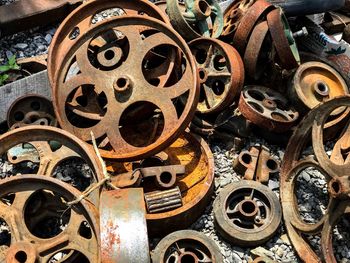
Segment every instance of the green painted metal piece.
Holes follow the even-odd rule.
[[[218,38],[221,34],[223,30],[224,22],[223,18],[223,14],[219,5],[215,0],[184,0],[185,9],[181,6],[179,4],[177,0],[167,0],[167,12],[169,16],[171,23],[176,30],[187,40],[192,40],[199,37],[207,37]]]

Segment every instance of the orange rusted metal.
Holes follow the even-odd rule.
[[[185,167],[185,174],[176,177],[175,187],[179,187],[181,192],[183,206],[169,211],[157,213],[148,213],[146,216],[150,236],[161,236],[172,231],[185,228],[194,222],[201,214],[204,210],[210,199],[214,189],[214,166],[212,153],[204,140],[189,133],[184,133],[169,147],[163,151],[169,157],[164,165],[180,164]],[[116,178],[121,173],[125,173],[133,170],[133,164],[129,163],[115,163],[109,165],[108,169],[116,174]],[[141,184],[146,194],[161,189],[152,181],[145,181]],[[144,162],[149,160],[145,158]],[[112,182],[115,180],[112,177]]]
[[[270,131],[282,133],[288,130],[295,125],[299,115],[289,104],[286,98],[281,94],[274,90],[261,86],[246,86],[242,91],[238,107],[243,116],[259,127],[265,128]]]
[[[344,96],[322,103],[311,111],[304,119],[297,128],[291,138],[286,150],[284,159],[282,163],[281,170],[280,193],[285,224],[289,237],[300,258],[306,262],[337,262],[334,253],[332,239],[332,232],[338,221],[344,215],[350,213],[350,202],[349,198],[350,188],[349,182],[350,174],[347,150],[348,146],[349,128],[346,124],[343,131],[336,141],[331,157],[328,157],[324,147],[325,139],[323,134],[325,125],[331,113],[335,110],[341,107],[350,107],[350,96]],[[305,222],[301,217],[297,202],[296,193],[296,182],[298,177],[303,170],[312,168],[318,170],[325,178],[328,185],[328,195],[331,197],[326,210],[321,218],[317,222],[313,223]],[[313,250],[312,246],[304,239],[304,234],[321,234],[321,252]],[[314,156],[303,157],[304,150],[311,140]]]
[[[242,59],[236,49],[222,41],[210,38],[199,38],[190,42],[189,45],[196,62],[199,71],[200,87],[200,100],[197,109],[198,113],[205,114],[212,114],[221,112],[228,106],[232,104],[234,100],[240,93],[244,83],[244,67]]]
[[[116,2],[108,0],[92,0],[87,2],[86,2],[67,16],[65,20],[61,23],[54,36],[51,43],[48,56],[48,74],[51,85],[53,84],[54,78],[60,64],[68,50],[74,43],[92,27],[94,26],[93,21],[93,17],[100,12],[109,9],[119,9],[121,15],[135,15],[137,14],[154,17],[170,25],[170,22],[166,15],[156,6],[149,1],[145,0],[121,1]]]
[[[102,167],[95,154],[86,144],[73,135],[63,130],[54,127],[42,126],[37,126],[33,125],[16,129],[8,132],[0,136],[0,156],[5,156],[9,162],[15,164],[21,162],[27,161],[35,163],[39,165],[37,173],[46,176],[51,177],[57,166],[67,159],[74,158],[80,158],[84,160],[91,169],[93,173],[93,178],[86,178],[85,188],[91,184],[91,183],[98,182],[102,176]],[[96,203],[98,200],[99,191],[95,191],[88,197]],[[31,147],[24,147],[29,145]],[[19,173],[23,173],[21,170]]]
[[[74,134],[81,139],[91,143],[90,131],[94,132],[102,157],[123,161],[142,159],[159,152],[171,144],[186,128],[194,115],[199,98],[198,75],[193,57],[185,41],[171,28],[158,20],[143,16],[123,16],[100,23],[87,32],[71,46],[59,68],[53,88],[53,103],[58,121],[62,128]],[[153,61],[157,65],[161,53],[166,66],[152,66]],[[181,53],[183,63],[175,63],[178,52]],[[73,69],[79,66],[79,73]],[[176,78],[171,78],[172,74],[176,74]],[[77,74],[67,74],[73,71]],[[113,65],[108,64],[113,60]]]

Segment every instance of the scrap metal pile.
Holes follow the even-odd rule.
[[[1,118],[7,122],[8,131],[0,135],[0,154],[2,164],[12,168],[1,173],[0,190],[0,262],[91,262],[173,263],[224,262],[223,256],[214,241],[202,233],[188,229],[204,212],[209,205],[213,207],[216,230],[224,240],[239,247],[256,247],[265,243],[275,235],[281,224],[285,225],[291,244],[303,262],[336,262],[332,240],[333,230],[340,220],[349,218],[350,208],[350,127],[349,63],[350,45],[328,36],[321,27],[306,17],[286,17],[283,9],[264,0],[248,1],[234,1],[224,9],[214,0],[170,0],[153,3],[145,0],[90,0],[76,7],[59,26],[51,43],[47,61],[47,74],[50,88],[39,94],[29,88],[16,91],[19,80],[1,87]],[[296,196],[299,175],[309,168],[325,175],[329,200],[318,222],[307,222],[301,217]],[[214,157],[206,141],[218,141],[232,145],[238,156],[232,165],[243,180],[226,185],[216,197],[214,191]],[[270,149],[263,144],[242,151],[246,140],[256,136],[283,148],[289,140],[282,163],[272,155]],[[280,197],[268,187],[269,177],[279,172]],[[321,234],[321,250],[315,250],[306,239],[307,234]],[[116,10],[117,15],[98,21],[95,16],[107,9]],[[150,254],[149,238],[163,238]],[[253,262],[272,262],[271,259],[256,257]],[[35,62],[46,67],[46,61]],[[62,164],[66,170],[58,169]]]

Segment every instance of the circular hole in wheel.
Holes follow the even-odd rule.
[[[119,125],[120,133],[123,139],[129,144],[136,147],[144,147],[153,144],[161,135],[163,131],[165,122],[163,114],[159,108],[155,105],[149,102],[141,101],[143,102],[137,102],[127,107],[122,114]]]
[[[71,213],[69,208],[67,210],[67,205],[64,201],[63,197],[58,194],[51,191],[45,190],[39,190],[32,194],[28,199],[25,206],[24,213],[24,220],[27,227],[30,232],[35,236],[39,238],[47,239],[52,238],[56,236],[62,232],[67,226],[69,222]]]

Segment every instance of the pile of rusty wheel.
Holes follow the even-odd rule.
[[[212,207],[216,230],[223,239],[236,246],[255,247],[265,243],[274,236],[280,227],[283,212],[284,222],[291,241],[299,256],[306,262],[336,262],[332,252],[331,232],[341,216],[349,214],[348,136],[350,98],[346,78],[330,65],[298,50],[294,37],[306,34],[305,30],[293,33],[282,10],[264,0],[250,1],[234,1],[223,13],[216,0],[170,0],[153,3],[146,0],[90,0],[76,8],[60,25],[52,41],[48,58],[47,69],[53,101],[32,94],[16,99],[8,109],[7,121],[10,131],[0,136],[1,161],[14,168],[0,182],[0,223],[11,236],[10,241],[0,246],[0,262],[145,262],[224,262],[220,249],[208,236],[188,229],[204,212],[208,206]],[[273,143],[282,145],[290,139],[281,167],[280,184],[280,199],[268,186],[269,176],[278,173],[280,164],[265,146],[252,147],[238,155],[232,166],[242,179],[223,188],[218,195],[214,195],[214,157],[205,139],[217,139],[231,143],[258,135]],[[295,182],[300,172],[310,166],[327,175],[328,191],[332,199],[323,218],[314,225],[304,223],[298,215],[295,197]],[[322,235],[322,256],[312,250],[301,234],[318,233]],[[69,160],[79,161],[87,173],[75,171],[63,175],[57,167],[63,164],[69,166]],[[110,8],[117,14],[100,21],[95,16]],[[336,140],[331,157],[327,156],[323,143]],[[163,238],[151,254],[149,250],[149,238]],[[304,151],[311,141],[315,157],[305,157]]]

